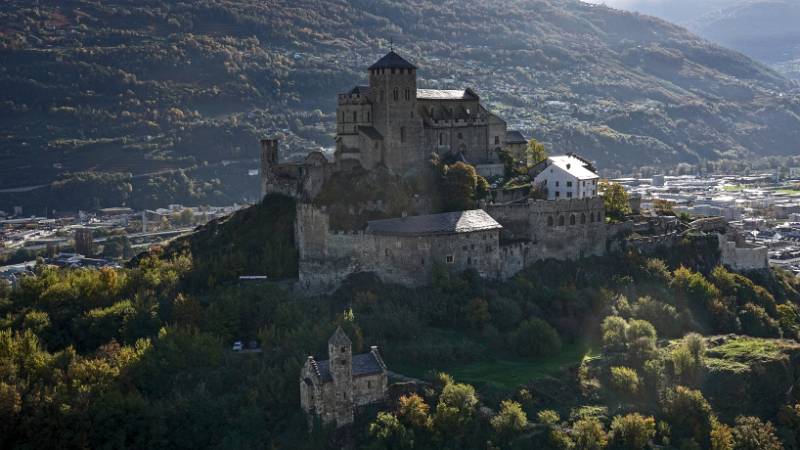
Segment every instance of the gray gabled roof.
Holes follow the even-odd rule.
[[[383,368],[380,362],[372,352],[368,353],[353,355],[352,360],[352,376],[355,377],[379,374],[383,372]],[[331,381],[332,379],[330,372],[330,360],[323,360],[316,363],[321,377],[323,381]]]
[[[391,68],[412,69],[416,69],[416,66],[415,66],[401,57],[393,51],[391,51],[384,56],[371,66],[367,70],[380,69]]]
[[[508,130],[506,133],[505,141],[510,144],[514,144],[527,143],[527,141],[522,133],[516,130]]]
[[[367,227],[367,233],[382,235],[396,235],[415,236],[466,233],[499,229],[503,227],[482,209],[473,210],[400,218],[369,221]]]

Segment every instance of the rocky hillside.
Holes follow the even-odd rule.
[[[718,47],[660,20],[569,0],[470,0],[393,2],[386,0],[204,0],[195,2],[52,0],[9,0],[0,5],[0,189],[46,183],[78,170],[121,171],[139,174],[257,157],[257,138],[266,133],[277,134],[291,151],[332,145],[336,93],[363,80],[364,69],[389,48],[389,40],[420,67],[420,87],[474,87],[492,107],[511,123],[549,144],[555,152],[577,150],[608,169],[771,154],[796,154],[800,149],[800,100],[790,92],[797,87],[776,73],[738,53]]]

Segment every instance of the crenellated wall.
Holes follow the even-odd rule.
[[[603,255],[606,250],[606,242],[608,234],[602,197],[551,201],[530,199],[525,203],[514,203],[498,205],[486,205],[485,210],[504,226],[503,237],[505,241],[530,240],[529,253],[525,260],[529,262],[553,258],[558,260],[575,259],[592,255]]]

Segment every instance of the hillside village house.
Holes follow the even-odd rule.
[[[596,197],[598,192],[598,185],[599,177],[591,163],[575,155],[570,154],[566,155],[548,157],[538,168],[539,172],[534,179],[534,184],[545,188],[547,192],[547,200],[579,199]]]

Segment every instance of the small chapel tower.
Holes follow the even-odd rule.
[[[329,369],[333,383],[334,396],[334,410],[335,420],[338,426],[353,423],[354,417],[353,385],[352,364],[352,343],[340,326],[337,329],[328,342],[329,363],[330,365]]]

